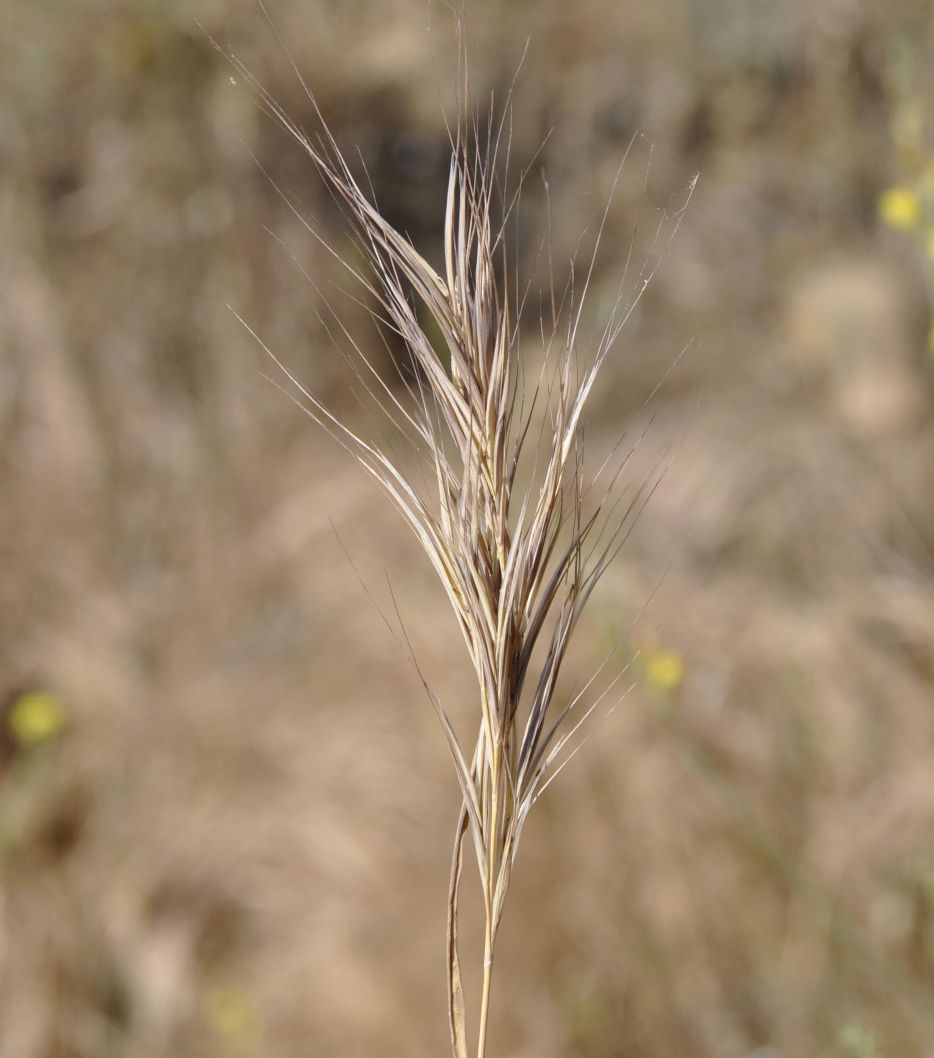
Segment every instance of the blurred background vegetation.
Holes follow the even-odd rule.
[[[264,356],[228,311],[228,303],[315,389],[354,415],[344,370],[319,319],[320,294],[340,273],[276,190],[278,185],[339,249],[354,250],[311,166],[263,114],[203,32],[235,51],[301,123],[314,122],[287,60],[253,0],[3,0],[0,20],[0,1058],[307,1058],[446,1054],[442,944],[449,843],[458,800],[444,744],[418,686],[342,554],[330,522],[378,595],[389,570],[416,647],[444,696],[466,715],[471,708],[459,642],[426,567],[383,499],[260,373]],[[514,105],[513,160],[523,166],[551,132],[529,181],[520,258],[532,273],[550,202],[551,268],[562,283],[581,231],[595,229],[626,144],[641,131],[614,203],[586,323],[596,332],[617,285],[639,211],[645,232],[699,170],[701,180],[679,235],[603,377],[591,439],[598,448],[634,423],[655,384],[649,459],[677,448],[674,464],[592,610],[568,678],[586,675],[615,638],[640,651],[636,687],[532,820],[504,929],[492,1034],[496,1055],[599,1058],[930,1058],[934,1053],[934,584],[934,21],[927,0],[469,0],[471,74],[478,98],[504,94],[531,35]],[[276,0],[275,15],[342,146],[364,159],[382,208],[434,256],[448,171],[442,105],[455,53],[445,6],[420,0]],[[380,350],[362,309],[338,301],[349,326]],[[692,335],[702,347],[665,374]]]

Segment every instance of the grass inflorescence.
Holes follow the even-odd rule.
[[[509,237],[525,175],[509,185],[510,104],[481,120],[468,116],[466,62],[460,61],[457,121],[449,127],[450,163],[444,214],[444,268],[437,271],[407,237],[389,223],[347,162],[305,79],[289,57],[319,126],[313,137],[291,118],[235,55],[227,53],[239,78],[254,91],[263,109],[290,134],[310,158],[354,233],[359,256],[340,255],[308,224],[313,236],[341,261],[380,328],[404,348],[409,363],[390,380],[333,311],[324,324],[346,356],[361,397],[382,416],[386,433],[368,437],[352,428],[305,386],[246,323],[288,382],[293,398],[377,482],[411,529],[437,575],[460,629],[476,681],[476,727],[470,742],[458,733],[446,706],[424,676],[402,627],[402,638],[447,739],[462,798],[454,835],[448,909],[447,976],[451,1038],[455,1058],[468,1056],[468,1031],[458,945],[460,894],[465,845],[473,851],[484,909],[482,981],[474,1053],[484,1058],[496,941],[522,832],[533,805],[586,739],[595,710],[611,708],[629,666],[610,672],[606,661],[581,690],[570,696],[559,693],[559,675],[575,630],[596,585],[625,542],[665,470],[658,465],[634,483],[625,474],[638,441],[616,444],[593,472],[583,450],[588,404],[600,372],[662,258],[661,251],[645,261],[636,279],[627,287],[628,265],[600,335],[584,350],[582,317],[610,207],[606,208],[581,283],[573,267],[562,292],[552,283],[537,323],[537,364],[524,357],[521,324],[531,284],[518,275]],[[684,207],[661,217],[654,245],[664,249],[679,225]]]

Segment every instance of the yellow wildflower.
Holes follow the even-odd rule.
[[[10,732],[17,743],[25,747],[34,746],[53,738],[63,731],[67,718],[64,703],[60,697],[48,691],[33,691],[24,694],[15,701],[9,711],[8,724]]]
[[[880,216],[890,227],[900,230],[910,231],[917,226],[921,217],[921,202],[916,192],[911,188],[902,185],[889,188],[880,197],[878,205]]]
[[[223,1046],[225,1054],[242,1054],[252,1052],[259,1043],[261,1029],[259,1016],[248,995],[243,989],[232,986],[216,986],[205,996],[204,1009],[206,1019]]]
[[[645,652],[645,672],[647,683],[656,690],[667,694],[677,690],[683,681],[685,668],[684,659],[672,650],[652,649]]]

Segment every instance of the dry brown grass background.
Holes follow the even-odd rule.
[[[345,231],[307,161],[258,110],[194,21],[235,50],[298,120],[311,122],[282,54],[252,1],[7,3],[0,7],[0,436],[0,695],[6,702],[0,749],[0,1058],[301,1058],[446,1054],[443,939],[449,838],[459,801],[443,738],[422,691],[347,564],[330,523],[378,595],[389,571],[419,657],[455,710],[472,710],[460,638],[416,546],[374,487],[259,373],[263,356],[226,308],[231,303],[298,374],[354,417],[341,368],[315,316],[315,296],[282,243],[325,283],[338,275],[257,167],[252,155],[340,247]],[[645,133],[616,200],[587,323],[597,334],[641,209],[650,218],[698,169],[702,177],[681,233],[601,382],[592,437],[597,447],[640,422],[640,406],[692,335],[703,347],[675,368],[655,401],[646,462],[679,445],[673,466],[587,616],[566,681],[571,690],[616,639],[683,660],[683,680],[666,692],[643,670],[639,685],[531,816],[500,941],[490,1054],[534,1058],[934,1057],[934,465],[930,312],[921,257],[877,219],[877,196],[899,177],[895,130],[906,105],[932,106],[923,68],[934,34],[924,0],[526,2],[475,0],[469,6],[476,88],[505,92],[529,34],[533,37],[515,102],[514,154],[528,160],[544,136],[558,279],[581,231],[597,223],[619,160],[636,128]],[[281,0],[274,11],[344,148],[361,150],[387,215],[432,254],[440,244],[448,156],[438,94],[452,55],[442,12],[416,0],[333,4]],[[62,734],[30,749],[16,740],[7,719],[27,689],[55,691],[67,712]],[[528,228],[545,223],[541,181],[527,194]],[[366,315],[347,306],[349,324],[366,334]]]

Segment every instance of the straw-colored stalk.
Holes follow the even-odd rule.
[[[588,398],[603,364],[658,263],[644,267],[627,302],[621,284],[616,302],[586,364],[579,357],[578,333],[603,224],[579,294],[571,280],[560,298],[551,290],[549,319],[539,327],[540,365],[531,373],[520,359],[518,323],[525,299],[515,278],[505,235],[518,195],[499,189],[496,177],[505,121],[479,129],[461,114],[451,138],[451,159],[444,219],[444,272],[438,273],[404,235],[387,222],[351,171],[303,79],[302,84],[320,125],[314,140],[287,115],[235,56],[227,56],[263,106],[306,151],[353,227],[367,266],[342,261],[380,325],[400,338],[413,364],[412,375],[391,386],[333,311],[327,322],[329,333],[341,338],[361,392],[382,413],[395,440],[368,439],[351,430],[263,346],[294,387],[303,409],[380,485],[415,535],[448,597],[476,677],[477,724],[470,751],[456,731],[444,704],[418,670],[448,743],[463,801],[454,834],[448,909],[447,972],[451,1040],[455,1058],[468,1058],[468,1033],[458,948],[458,914],[464,847],[469,840],[478,870],[484,910],[484,952],[475,1055],[485,1058],[496,940],[519,843],[530,809],[587,735],[586,723],[627,671],[616,672],[585,709],[577,707],[609,660],[576,695],[557,700],[559,672],[585,605],[658,481],[658,470],[633,487],[620,484],[633,447],[617,446],[590,481],[586,479],[581,438]],[[417,472],[395,454],[401,441],[412,446]]]

